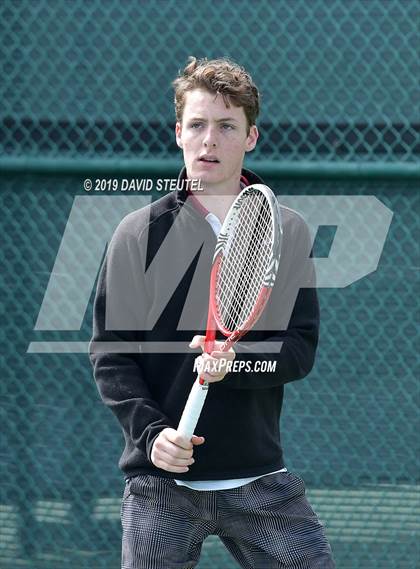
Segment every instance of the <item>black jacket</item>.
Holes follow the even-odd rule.
[[[312,261],[308,258],[311,248],[308,230],[302,218],[294,211],[281,206],[283,237],[279,273],[270,299],[255,328],[235,346],[238,361],[276,360],[276,371],[267,373],[245,372],[230,373],[220,382],[211,385],[204,408],[195,432],[206,437],[206,442],[194,450],[195,462],[186,474],[175,474],[156,468],[149,459],[154,440],[165,426],[176,428],[195,376],[193,365],[198,352],[187,347],[195,333],[204,334],[207,315],[210,270],[216,239],[212,229],[188,198],[186,190],[168,193],[147,207],[129,214],[119,225],[111,241],[100,275],[94,307],[94,329],[90,352],[96,382],[103,402],[114,412],[123,430],[126,445],[119,464],[125,475],[150,474],[172,478],[195,480],[236,478],[261,475],[284,467],[280,439],[279,424],[284,384],[304,377],[312,368],[318,339],[319,313]],[[260,179],[250,171],[242,170],[249,183],[261,183]],[[180,180],[186,176],[182,170]]]

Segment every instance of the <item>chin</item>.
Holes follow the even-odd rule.
[[[199,179],[204,183],[209,183],[213,184],[218,183],[221,181],[218,177],[208,172],[194,172],[193,174],[189,176],[190,178]]]

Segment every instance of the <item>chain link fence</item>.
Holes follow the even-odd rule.
[[[171,82],[190,55],[213,57],[228,55],[249,69],[262,93],[263,110],[260,122],[262,137],[253,158],[271,160],[412,161],[419,141],[418,90],[418,3],[414,0],[311,0],[267,0],[254,4],[239,0],[218,0],[198,4],[192,0],[159,0],[155,2],[71,2],[42,0],[37,2],[3,2],[0,8],[1,54],[3,81],[1,86],[0,135],[1,154],[6,156],[133,157],[138,159],[165,158],[178,154],[173,135],[174,117],[170,101],[172,97]]]
[[[261,140],[253,155],[255,163],[308,162],[399,164],[402,172],[419,159],[419,120],[415,89],[418,79],[417,3],[413,1],[264,1],[252,4],[236,0],[195,3],[189,0],[146,2],[44,2],[3,2],[0,7],[0,63],[2,67],[0,122],[0,185],[1,275],[1,355],[0,567],[42,569],[118,569],[120,556],[120,503],[123,481],[116,465],[124,442],[117,423],[99,400],[85,350],[91,333],[92,301],[102,236],[123,214],[120,209],[93,210],[78,222],[67,270],[54,276],[53,268],[76,198],[89,203],[104,201],[83,191],[83,177],[61,173],[38,175],[25,173],[24,163],[30,159],[58,164],[61,158],[94,163],[96,159],[134,159],[142,165],[178,157],[173,138],[172,80],[189,55],[213,57],[227,55],[249,68],[262,92]],[[266,183],[291,202],[299,196],[374,196],[393,212],[393,219],[377,271],[343,289],[320,289],[322,324],[317,362],[308,379],[287,386],[281,427],[288,468],[304,476],[309,497],[325,525],[339,569],[415,569],[418,565],[418,364],[418,288],[419,196],[415,180],[266,179]],[[199,569],[235,569],[237,565],[215,537],[205,541]],[[57,278],[69,294],[55,298],[49,329],[35,329],[50,279]],[[323,226],[315,237],[315,256],[327,258],[334,238],[334,227]],[[351,256],[358,262],[364,249],[355,234]],[[21,160],[22,172],[11,173],[7,161]],[[318,213],[315,199],[308,221]]]

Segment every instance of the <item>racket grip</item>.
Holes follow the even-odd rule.
[[[200,377],[198,376],[192,387],[180,421],[177,430],[181,435],[191,439],[195,429],[208,392],[208,383],[200,384]]]

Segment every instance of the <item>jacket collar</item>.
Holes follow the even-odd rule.
[[[184,204],[188,196],[185,183],[186,177],[186,170],[185,165],[180,172],[178,178],[178,186],[182,189],[176,190],[176,199],[180,208]],[[264,184],[263,180],[257,175],[253,171],[243,168],[241,174],[241,179],[248,185],[257,183]]]

